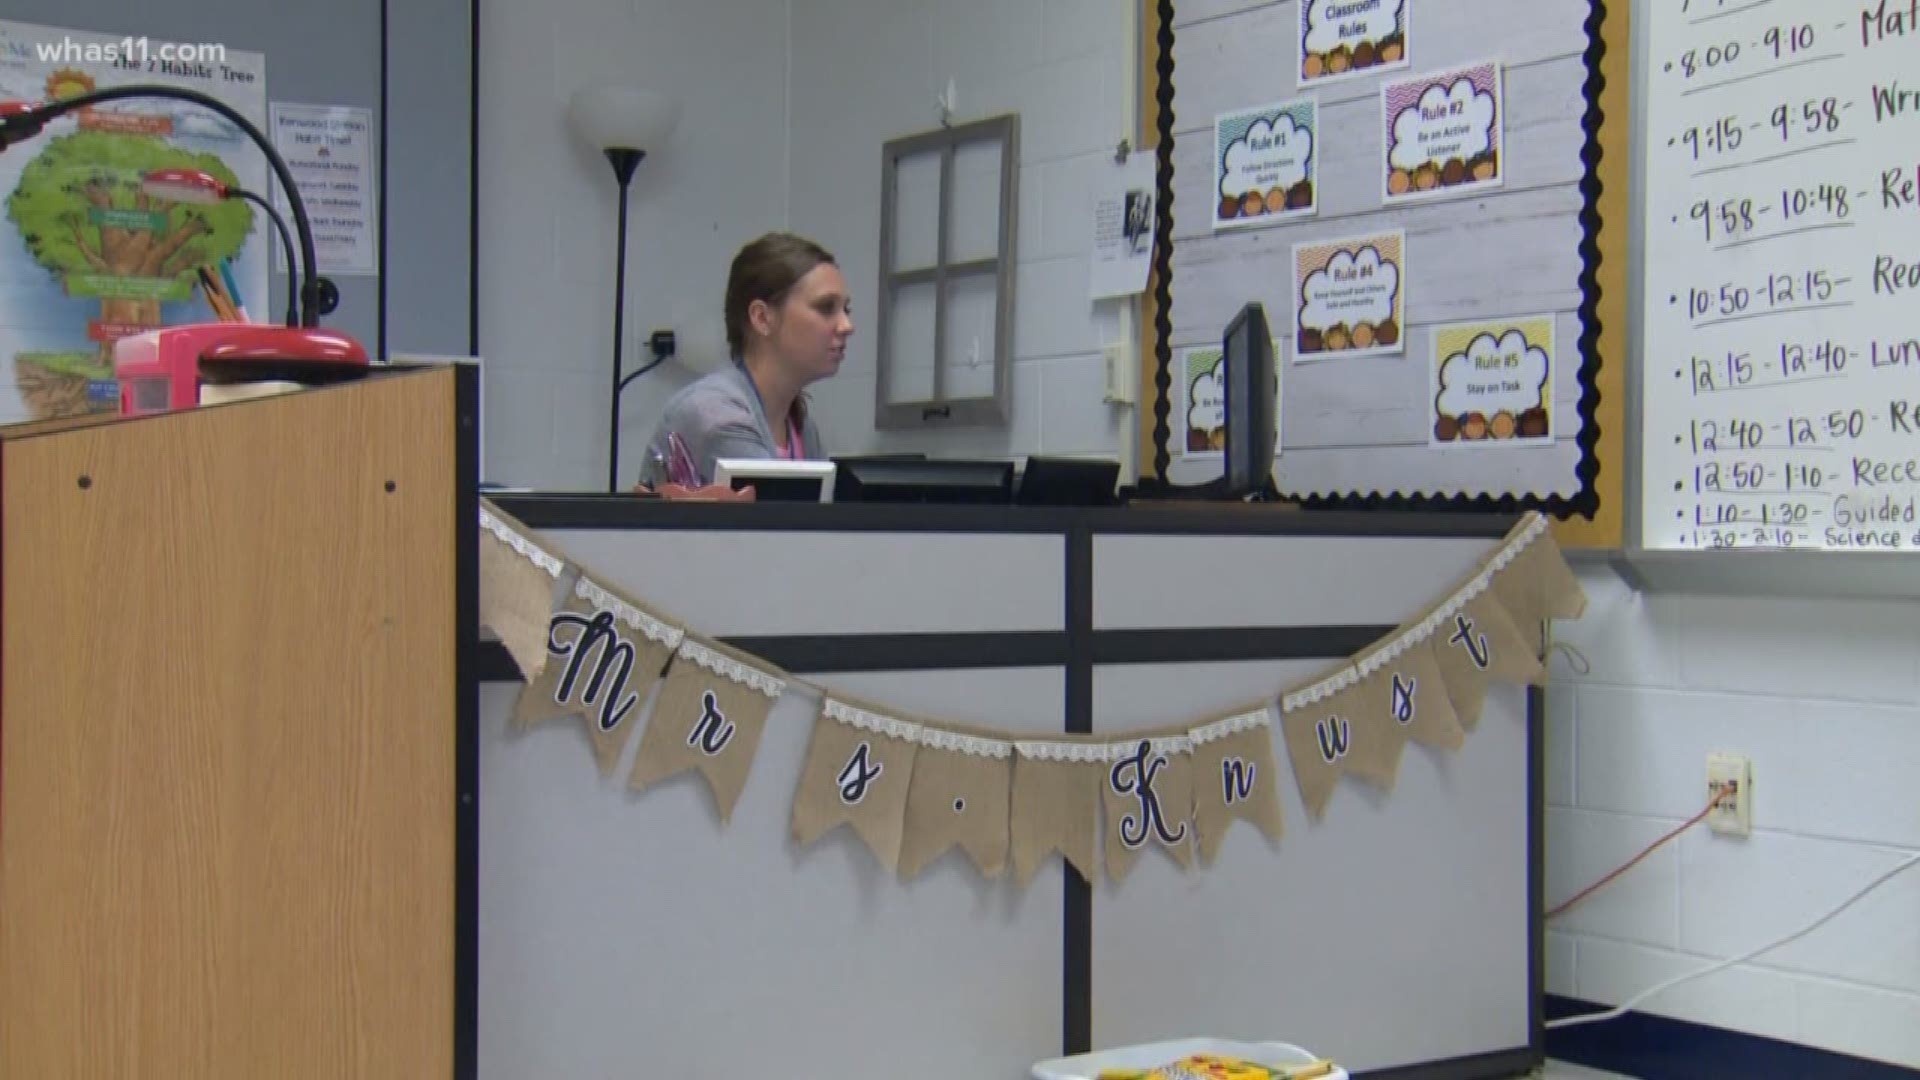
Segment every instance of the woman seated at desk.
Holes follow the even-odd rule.
[[[673,396],[647,449],[639,480],[655,490],[666,481],[694,487],[711,484],[718,459],[823,459],[820,431],[808,411],[805,386],[838,373],[853,328],[847,284],[833,256],[811,240],[777,232],[751,242],[737,254],[731,266],[723,310],[732,364],[693,383]]]

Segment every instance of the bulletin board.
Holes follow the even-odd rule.
[[[1543,510],[1558,519],[1562,542],[1571,547],[1618,547],[1621,535],[1624,444],[1627,13],[1596,0],[1399,0],[1170,3],[1149,2],[1142,22],[1143,114],[1154,126],[1141,140],[1159,152],[1158,242],[1151,286],[1143,303],[1141,472],[1177,489],[1219,476],[1218,364],[1221,330],[1247,300],[1266,308],[1280,374],[1277,493],[1310,506]]]

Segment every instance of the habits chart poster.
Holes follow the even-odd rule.
[[[266,219],[240,198],[203,206],[146,190],[146,175],[163,170],[204,171],[229,186],[265,193],[269,166],[238,125],[200,104],[167,98],[133,97],[81,107],[47,124],[43,133],[0,154],[0,421],[37,420],[116,410],[119,397],[112,362],[115,341],[156,328],[216,319],[203,281],[217,274],[234,298],[258,317],[269,311]],[[177,42],[0,20],[0,99],[42,102],[135,83],[193,90],[221,101],[259,128],[268,120],[265,56],[212,42]]]
[[[1892,551],[1920,548],[1920,233],[1920,3],[1914,0],[1655,0],[1650,9],[1642,390],[1642,544],[1677,550],[1748,548]]]

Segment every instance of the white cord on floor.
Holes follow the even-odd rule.
[[[1920,863],[1920,854],[1916,854],[1882,874],[1846,900],[1805,927],[1783,938],[1740,956],[1720,962],[1664,982],[1631,998],[1618,1007],[1602,1012],[1565,1017],[1547,1022],[1545,1028],[1554,1029],[1618,1019],[1642,1002],[1681,984],[1751,960],[1806,936],[1841,914],[1889,881]]]

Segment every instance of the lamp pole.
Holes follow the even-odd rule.
[[[608,448],[608,493],[618,492],[621,397],[626,385],[653,367],[649,364],[630,374],[622,374],[630,180],[650,148],[657,148],[670,134],[678,120],[678,104],[666,95],[629,86],[587,86],[574,93],[567,108],[570,122],[584,142],[603,154],[614,170],[620,203],[618,209],[613,357],[610,385]]]
[[[609,148],[604,151],[614,171],[619,187],[612,375],[610,389],[610,416],[608,470],[608,493],[617,492],[622,391],[627,381],[622,378],[622,357],[628,224],[628,197],[631,180],[645,154],[642,150],[627,148]]]

